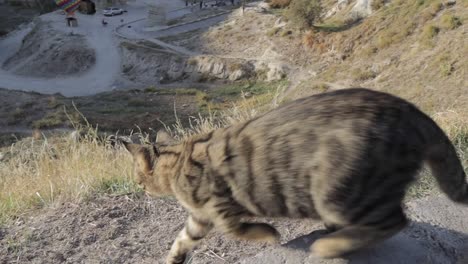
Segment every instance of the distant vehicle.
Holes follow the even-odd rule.
[[[126,11],[122,9],[117,7],[108,7],[103,10],[103,15],[105,16],[109,16],[120,15],[124,13]]]

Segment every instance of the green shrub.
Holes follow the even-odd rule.
[[[64,111],[62,110],[58,110],[56,112],[48,113],[42,118],[42,119],[34,121],[32,125],[34,129],[35,128],[40,129],[52,128],[56,127],[63,126],[67,120],[67,116],[66,116]]]
[[[290,5],[290,4],[292,0],[273,0],[269,1],[269,3],[270,7],[275,8],[284,8]]]
[[[320,20],[320,16],[323,10],[320,0],[293,0],[289,6],[289,9],[285,12],[288,19],[302,27],[313,27],[315,22]]]
[[[283,37],[284,37],[288,36],[292,34],[292,31],[290,30],[285,30],[283,31],[282,31],[280,35]]]
[[[271,37],[275,35],[280,31],[281,31],[281,28],[277,27],[275,28],[271,28],[273,29],[268,30],[266,34],[267,34],[267,36]]]
[[[359,81],[363,81],[375,78],[377,75],[376,73],[370,70],[365,70],[357,68],[358,69],[355,69],[351,72],[352,74],[353,79]]]
[[[440,2],[435,2],[431,4],[429,8],[432,12],[434,14],[436,14],[442,10],[443,6],[444,5]]]
[[[374,0],[371,2],[371,6],[372,10],[377,10],[383,7],[384,6],[386,1],[384,0]]]
[[[148,87],[144,89],[144,92],[147,93],[154,93],[158,92],[158,89],[156,87],[150,86],[152,87]]]
[[[427,25],[423,28],[422,37],[421,35],[422,39],[424,39],[429,40],[433,38],[439,33],[440,29],[438,27],[431,25]]]
[[[446,14],[441,17],[441,27],[445,29],[451,30],[456,28],[462,25],[461,19],[453,15],[447,14]]]

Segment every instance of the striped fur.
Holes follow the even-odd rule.
[[[401,204],[407,186],[414,178],[424,161],[428,162],[442,190],[453,200],[468,205],[468,190],[463,169],[452,144],[436,123],[410,103],[388,94],[362,89],[347,89],[296,100],[249,121],[216,130],[207,134],[194,136],[180,143],[171,142],[167,134],[161,134],[155,146],[125,144],[133,155],[136,166],[136,180],[149,193],[155,195],[174,195],[191,215],[185,227],[175,241],[166,263],[182,263],[186,255],[213,226],[237,238],[275,243],[279,237],[278,232],[270,225],[258,223],[245,223],[240,220],[247,216],[309,218],[322,219],[331,233],[312,244],[312,252],[322,257],[337,257],[390,237],[405,227],[407,220],[402,210]]]

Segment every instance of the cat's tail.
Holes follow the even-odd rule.
[[[447,136],[435,122],[431,120],[434,126],[431,126],[428,150],[426,159],[439,186],[444,193],[452,200],[456,202],[468,205],[468,184],[466,180],[466,175],[462,164],[458,156],[455,148]]]

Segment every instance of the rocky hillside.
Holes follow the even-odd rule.
[[[366,14],[362,8],[364,1],[324,1],[325,10],[322,21],[317,22],[313,28],[298,28],[283,15],[286,9],[274,9],[265,4],[252,5],[244,14],[235,13],[221,25],[191,36],[189,41],[185,41],[183,36],[168,41],[212,55],[228,57],[246,57],[252,59],[272,61],[290,69],[291,88],[286,93],[286,98],[294,98],[331,89],[353,86],[363,86],[397,94],[415,102],[426,111],[433,113],[445,111],[449,109],[460,112],[466,111],[468,82],[467,77],[468,61],[463,59],[468,53],[468,46],[465,41],[468,21],[468,3],[464,1],[442,1],[438,0],[404,1],[368,1]]]
[[[5,70],[28,77],[52,78],[61,77],[66,77],[72,75],[78,75],[88,70],[95,65],[96,59],[95,53],[82,35],[71,35],[56,31],[51,27],[49,23],[37,23],[27,36],[23,39],[21,48],[1,66]]]

